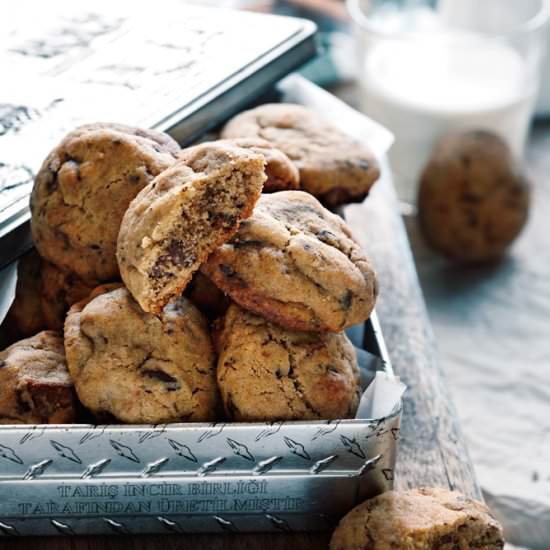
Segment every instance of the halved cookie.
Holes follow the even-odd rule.
[[[263,156],[229,144],[210,143],[181,154],[181,161],[161,174],[133,200],[124,217],[118,239],[117,257],[122,278],[131,293],[145,311],[159,313],[167,302],[182,293],[196,270],[214,249],[232,237],[237,230],[242,219],[249,217],[260,194],[265,177]]]

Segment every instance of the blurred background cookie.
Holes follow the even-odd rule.
[[[238,114],[226,124],[221,133],[222,138],[238,138],[251,137],[263,139],[271,143],[287,155],[298,168],[301,188],[317,197],[320,201],[330,207],[350,202],[359,202],[363,200],[380,174],[378,163],[370,151],[365,147],[309,109],[300,105],[279,103],[281,104],[266,104]]]
[[[525,177],[516,166],[510,149],[501,138],[487,131],[467,131],[447,135],[440,139],[434,148],[432,155],[421,176],[418,198],[418,213],[420,226],[425,239],[433,248],[450,257],[466,262],[478,262],[496,259],[501,256],[522,230],[528,218],[529,202],[529,186]]]
[[[355,414],[360,395],[359,372],[354,348],[344,334],[295,332],[286,330],[232,304],[217,328],[215,342],[218,353],[217,379],[227,417],[239,421],[264,421],[349,418]]]
[[[249,219],[244,221],[234,238],[213,252],[201,269],[220,289],[241,306],[291,330],[318,331],[338,331],[367,319],[374,306],[377,293],[376,277],[373,268],[342,219],[328,211],[313,196],[301,191],[282,191],[277,193],[262,195]]]
[[[62,335],[52,331],[43,331],[29,338],[20,341],[0,352],[0,424],[56,424],[73,423],[77,421],[78,403],[72,382],[67,369]]]
[[[126,423],[153,423],[215,420],[218,401],[215,379],[215,358],[205,318],[187,299],[181,298],[170,304],[157,316],[143,312],[124,286],[106,285],[94,290],[88,298],[74,305],[70,310],[65,323],[65,345],[68,366],[81,402],[92,412],[101,417],[106,414]]]
[[[130,202],[154,177],[174,163],[180,149],[176,142],[166,135],[158,132],[115,124],[98,123],[82,126],[69,133],[48,156],[37,174],[30,201],[32,215],[31,226],[34,242],[41,256],[63,269],[75,273],[81,278],[93,284],[118,278],[118,268],[115,255],[117,237],[121,220]]]

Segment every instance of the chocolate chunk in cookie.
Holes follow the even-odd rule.
[[[183,297],[166,306],[158,316],[144,312],[134,300],[126,288],[107,285],[95,289],[88,298],[74,305],[70,310],[65,323],[65,344],[68,366],[80,399],[87,408],[98,416],[108,415],[126,423],[146,423],[207,421],[215,419],[218,399],[215,378],[215,359],[206,321],[197,309]]]
[[[185,289],[193,274],[215,248],[230,238],[237,230],[242,219],[249,217],[260,194],[265,177],[263,156],[229,144],[210,143],[181,153],[181,161],[160,175],[134,199],[124,217],[119,234],[117,255],[122,279],[134,297],[145,311],[158,313],[168,301],[177,296]]]
[[[289,157],[299,170],[301,188],[317,197],[320,201],[330,207],[349,202],[358,202],[364,199],[371,187],[380,175],[379,166],[371,152],[365,147],[309,109],[299,105],[279,103],[281,104],[267,104],[239,114],[229,121],[222,131],[222,138],[261,138],[271,143]]]
[[[403,492],[390,491],[366,501],[355,508],[342,519],[331,540],[330,550],[348,550],[353,549],[376,550],[392,550],[403,548],[418,550],[443,550],[464,549],[501,550],[504,546],[503,529],[492,516],[484,503],[465,498],[459,493],[437,488],[421,488]]]
[[[162,133],[114,124],[92,124],[82,126],[69,133],[48,156],[37,174],[31,197],[31,226],[34,242],[41,256],[66,271],[75,273],[84,280],[93,284],[118,278],[118,268],[115,255],[117,237],[121,220],[130,202],[154,177],[174,163],[180,148],[170,137]]]
[[[66,365],[62,335],[52,331],[43,331],[32,337],[19,341],[0,352],[0,424],[55,424],[72,423],[77,420],[78,402]]]
[[[359,400],[359,373],[354,349],[344,333],[311,333],[286,330],[233,304],[229,308],[224,318],[220,320],[215,339],[217,350],[219,354],[217,373],[218,384],[228,419],[241,421],[264,421],[347,418],[354,416]]]
[[[299,191],[286,191],[261,196],[251,217],[243,222],[235,237],[212,253],[201,269],[215,284],[241,306],[291,330],[318,331],[338,331],[366,320],[374,307],[377,291],[376,277],[370,263],[342,219],[328,211],[312,195]]]

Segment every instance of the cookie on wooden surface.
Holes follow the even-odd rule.
[[[450,257],[466,262],[478,262],[494,260],[502,256],[510,244],[520,233],[527,221],[529,205],[529,184],[516,167],[511,151],[505,142],[494,134],[484,131],[469,131],[446,135],[437,143],[421,177],[418,199],[418,216],[421,230],[427,241],[435,249]]]
[[[503,532],[501,526],[491,515],[487,506],[483,503],[465,498],[461,494],[444,489],[432,488],[421,488],[403,492],[390,491],[362,503],[349,512],[340,522],[331,539],[330,550],[394,550],[398,549],[417,550],[501,550],[504,546]]]

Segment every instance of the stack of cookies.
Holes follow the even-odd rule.
[[[236,116],[223,128],[221,139],[182,150],[168,135],[114,124],[90,124],[74,130],[48,155],[37,176],[31,198],[31,227],[36,250],[19,261],[16,297],[2,328],[15,343],[0,353],[0,423],[68,423],[80,421],[83,410],[100,422],[150,423],[225,420],[243,421],[347,418],[353,416],[360,396],[359,375],[354,349],[343,330],[368,319],[378,293],[374,271],[343,220],[325,208],[363,199],[380,173],[370,152],[302,106],[265,105]]]

